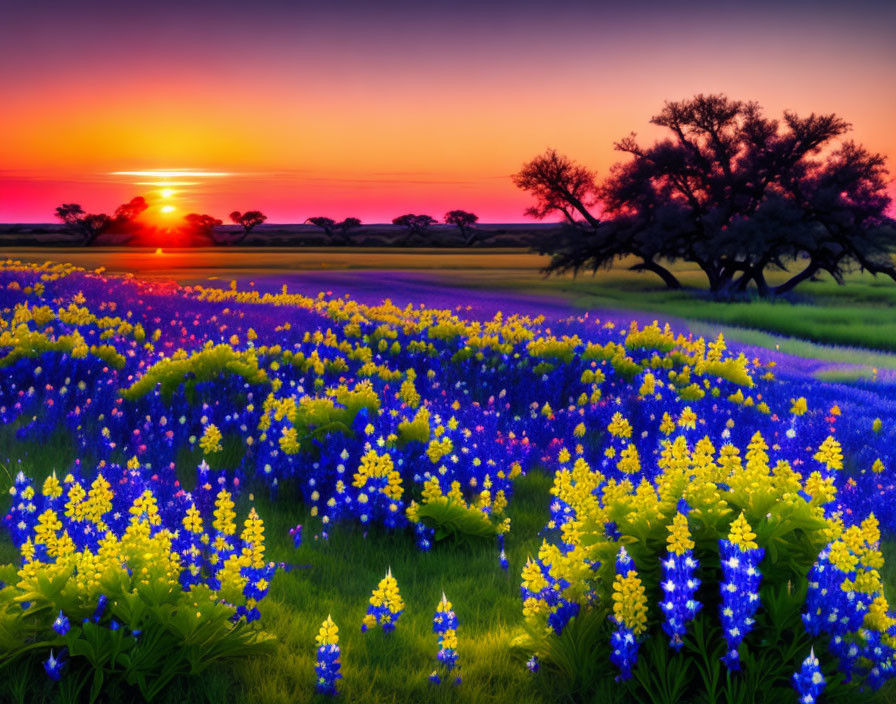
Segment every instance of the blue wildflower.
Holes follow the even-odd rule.
[[[61,636],[65,636],[70,629],[70,621],[60,609],[59,614],[53,623],[53,629]]]
[[[800,704],[815,704],[826,685],[825,678],[820,670],[818,658],[814,654],[814,648],[803,662],[800,671],[793,674],[794,687],[799,694],[799,700]]]

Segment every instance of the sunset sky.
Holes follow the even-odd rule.
[[[273,2],[166,0],[123,2],[1,0],[0,5],[0,222],[49,222],[59,202],[80,202],[89,212],[106,212],[135,195],[144,195],[157,208],[167,203],[173,216],[196,210],[223,218],[233,209],[262,209],[272,222],[300,222],[312,215],[357,216],[368,222],[385,222],[406,211],[439,216],[452,207],[473,210],[486,222],[521,222],[529,198],[516,190],[508,177],[525,161],[550,145],[604,174],[616,159],[612,143],[632,131],[649,140],[660,134],[647,123],[665,101],[711,91],[759,101],[775,117],[786,107],[799,112],[838,112],[853,124],[852,137],[888,157],[896,175],[896,1],[629,2],[614,4],[593,0],[544,2],[302,1]]]

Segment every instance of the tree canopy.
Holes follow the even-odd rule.
[[[395,225],[406,227],[406,234],[400,243],[404,244],[411,240],[414,236],[423,236],[430,227],[438,221],[434,218],[424,214],[406,214],[394,218],[392,222]]]
[[[347,245],[351,244],[351,240],[350,231],[359,228],[362,224],[360,219],[355,217],[348,217],[338,223],[333,218],[322,216],[307,218],[305,222],[311,224],[324,230],[332,242],[343,245]]]
[[[534,195],[537,203],[526,211],[539,219],[558,212],[569,224],[565,235],[540,247],[552,256],[551,271],[606,268],[625,256],[639,259],[632,269],[650,271],[662,277],[669,287],[681,285],[665,264],[681,260],[696,264],[705,274],[711,291],[718,294],[745,291],[752,283],[761,296],[784,293],[823,270],[839,281],[853,267],[896,279],[892,255],[896,232],[886,213],[890,200],[885,190],[888,177],[883,157],[853,142],[839,139],[849,130],[850,124],[835,114],[801,116],[787,111],[780,120],[767,118],[757,103],[732,100],[723,95],[698,95],[688,100],[668,103],[650,122],[666,129],[670,135],[645,147],[632,134],[614,145],[628,159],[615,165],[606,179],[598,183],[593,172],[551,149],[529,162],[513,177],[515,184]],[[776,287],[768,284],[765,273],[774,269],[787,271],[790,277]]]
[[[475,226],[479,219],[478,215],[461,209],[455,209],[446,213],[444,217],[444,223],[451,225],[455,225],[459,230],[466,246],[472,245],[480,239],[479,232]]]
[[[243,231],[233,244],[241,243],[255,227],[262,224],[267,220],[267,216],[262,212],[257,210],[245,211],[247,212],[233,211],[228,215],[232,223],[242,226]]]

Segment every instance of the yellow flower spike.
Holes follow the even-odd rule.
[[[812,472],[804,483],[804,490],[813,500],[822,505],[829,503],[836,498],[836,489],[833,478],[823,478],[819,472]]]
[[[849,547],[841,540],[833,542],[830,548],[829,560],[836,568],[845,573],[849,573],[855,569],[858,563],[858,557],[850,551]]]
[[[230,492],[223,489],[217,494],[215,505],[213,528],[224,535],[229,536],[234,534],[236,530],[234,504],[232,500]]]
[[[833,436],[828,436],[819,447],[818,451],[813,455],[814,459],[826,466],[828,470],[841,470],[843,467],[843,457],[841,445]]]
[[[623,417],[621,413],[616,412],[613,416],[610,423],[607,428],[608,431],[612,436],[622,438],[631,438],[633,430],[631,425],[628,420]]]
[[[332,619],[329,614],[327,618],[323,623],[316,638],[316,642],[318,646],[337,645],[339,640],[338,635],[338,628]]]
[[[634,444],[628,444],[622,451],[619,459],[617,463],[617,469],[626,474],[633,474],[639,472],[641,469],[640,461],[637,450]]]
[[[790,411],[793,415],[797,416],[801,416],[805,414],[808,410],[807,405],[807,401],[805,397],[800,397],[796,399],[791,399],[791,403],[792,405]]]
[[[683,409],[678,421],[678,426],[687,429],[695,429],[697,420],[698,418],[696,414],[689,405]]]
[[[42,486],[42,494],[47,497],[53,498],[57,498],[62,495],[63,491],[62,486],[57,478],[54,470],[49,477],[47,477]]]
[[[669,535],[667,538],[667,544],[669,552],[677,555],[681,555],[694,548],[694,543],[691,537],[686,516],[679,512],[674,517],[672,522],[667,528]]]
[[[665,435],[670,435],[674,432],[675,428],[675,423],[666,411],[663,415],[661,423],[659,427],[660,431]]]
[[[644,587],[635,570],[631,570],[624,576],[617,573],[613,586],[613,611],[617,621],[622,623],[636,635],[646,630],[647,614],[647,602]]]
[[[753,531],[746,518],[744,512],[741,512],[739,516],[734,520],[730,526],[728,540],[739,548],[743,552],[750,549],[755,549],[759,547],[755,541],[756,535]]]
[[[202,437],[199,442],[200,446],[205,454],[211,454],[219,452],[223,449],[221,432],[215,424],[210,424],[205,427]]]

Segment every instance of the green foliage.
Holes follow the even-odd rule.
[[[403,448],[410,442],[426,443],[430,442],[431,430],[429,419],[429,411],[425,408],[420,408],[415,415],[414,419],[410,421],[406,420],[400,422],[398,426],[398,439],[397,443],[399,448]]]
[[[253,351],[237,352],[228,345],[220,344],[189,355],[183,354],[159,361],[151,367],[129,387],[121,391],[121,395],[128,400],[136,400],[145,396],[158,386],[163,397],[169,398],[182,384],[188,393],[198,384],[214,380],[226,374],[233,374],[241,377],[251,384],[264,384],[269,382],[266,372],[259,367],[258,359]]]
[[[0,369],[8,367],[25,358],[36,358],[47,352],[65,353],[77,358],[84,358],[90,355],[100,358],[114,368],[121,369],[125,363],[124,357],[117,352],[114,347],[107,345],[87,345],[83,337],[77,331],[72,334],[49,338],[45,333],[20,328],[13,333],[5,332],[0,335],[0,348],[11,348],[9,352],[0,359]]]
[[[44,660],[52,648],[58,656],[66,648],[69,658],[67,678],[74,677],[76,693],[85,688],[90,702],[95,701],[110,681],[138,689],[146,700],[152,701],[177,677],[198,675],[221,660],[273,653],[276,640],[242,621],[233,623],[235,608],[217,600],[206,586],[195,586],[187,593],[159,578],[131,584],[107,573],[103,586],[109,605],[98,623],[91,619],[97,603],[85,605],[79,592],[72,589],[73,569],[68,568],[47,575],[39,573],[34,579],[17,581],[15,568],[7,564],[0,572],[0,579],[8,585],[0,592],[0,666],[20,665],[24,659]],[[70,631],[61,636],[50,626],[60,610],[70,617]]]
[[[467,506],[462,503],[447,496],[439,496],[428,500],[419,507],[417,516],[429,527],[435,529],[435,537],[437,541],[451,536],[464,540],[493,537],[496,533],[496,526],[489,519],[487,515],[477,508]]]
[[[352,434],[352,426],[359,413],[365,411],[373,417],[381,405],[379,397],[368,380],[357,384],[351,389],[344,385],[325,390],[327,395],[318,397],[304,396],[294,403],[294,397],[286,400],[293,403],[293,409],[288,416],[291,426],[285,430],[279,446],[288,454],[295,454],[301,451],[315,452],[314,440],[321,440],[332,434],[339,433],[347,436]]]
[[[636,597],[646,618],[634,678],[625,685],[628,697],[633,701],[663,704],[682,700],[734,704],[783,701],[792,695],[791,677],[814,644],[828,683],[826,697],[835,702],[857,694],[856,684],[845,687],[822,637],[813,642],[803,624],[809,573],[820,552],[830,543],[861,544],[869,562],[885,564],[877,546],[880,535],[873,517],[848,530],[825,517],[823,506],[835,496],[817,473],[803,477],[784,463],[771,463],[763,437],[755,433],[742,460],[738,448],[728,445],[718,452],[704,439],[690,449],[682,436],[668,442],[658,462],[661,472],[655,488],[627,485],[598,499],[584,480],[594,475],[589,466],[579,463],[569,472],[557,472],[553,493],[575,510],[562,534],[573,536],[575,548],[564,554],[545,544],[539,552],[539,561],[523,569],[524,587],[535,595],[526,602],[528,640],[524,644],[574,688],[586,688],[592,677],[602,677],[597,667],[580,656],[588,650],[601,659],[615,627],[607,617],[617,604],[616,559],[622,544],[634,561],[643,595]],[[739,648],[743,672],[734,674],[720,660],[726,646],[719,624],[722,575],[719,541],[742,534],[731,527],[735,519],[752,529],[754,542],[766,552],[759,566],[762,577],[756,621]],[[662,627],[664,616],[656,606],[661,598],[662,563],[673,538],[690,540],[701,586],[695,598],[704,606],[697,620],[689,624],[684,649],[676,655]],[[547,584],[542,575],[564,583],[560,596],[579,605],[579,613],[558,637],[547,624],[550,605],[543,601]],[[678,516],[678,501],[684,497],[690,512]],[[606,533],[607,523],[613,523],[619,535]],[[879,582],[869,593],[882,594]]]

